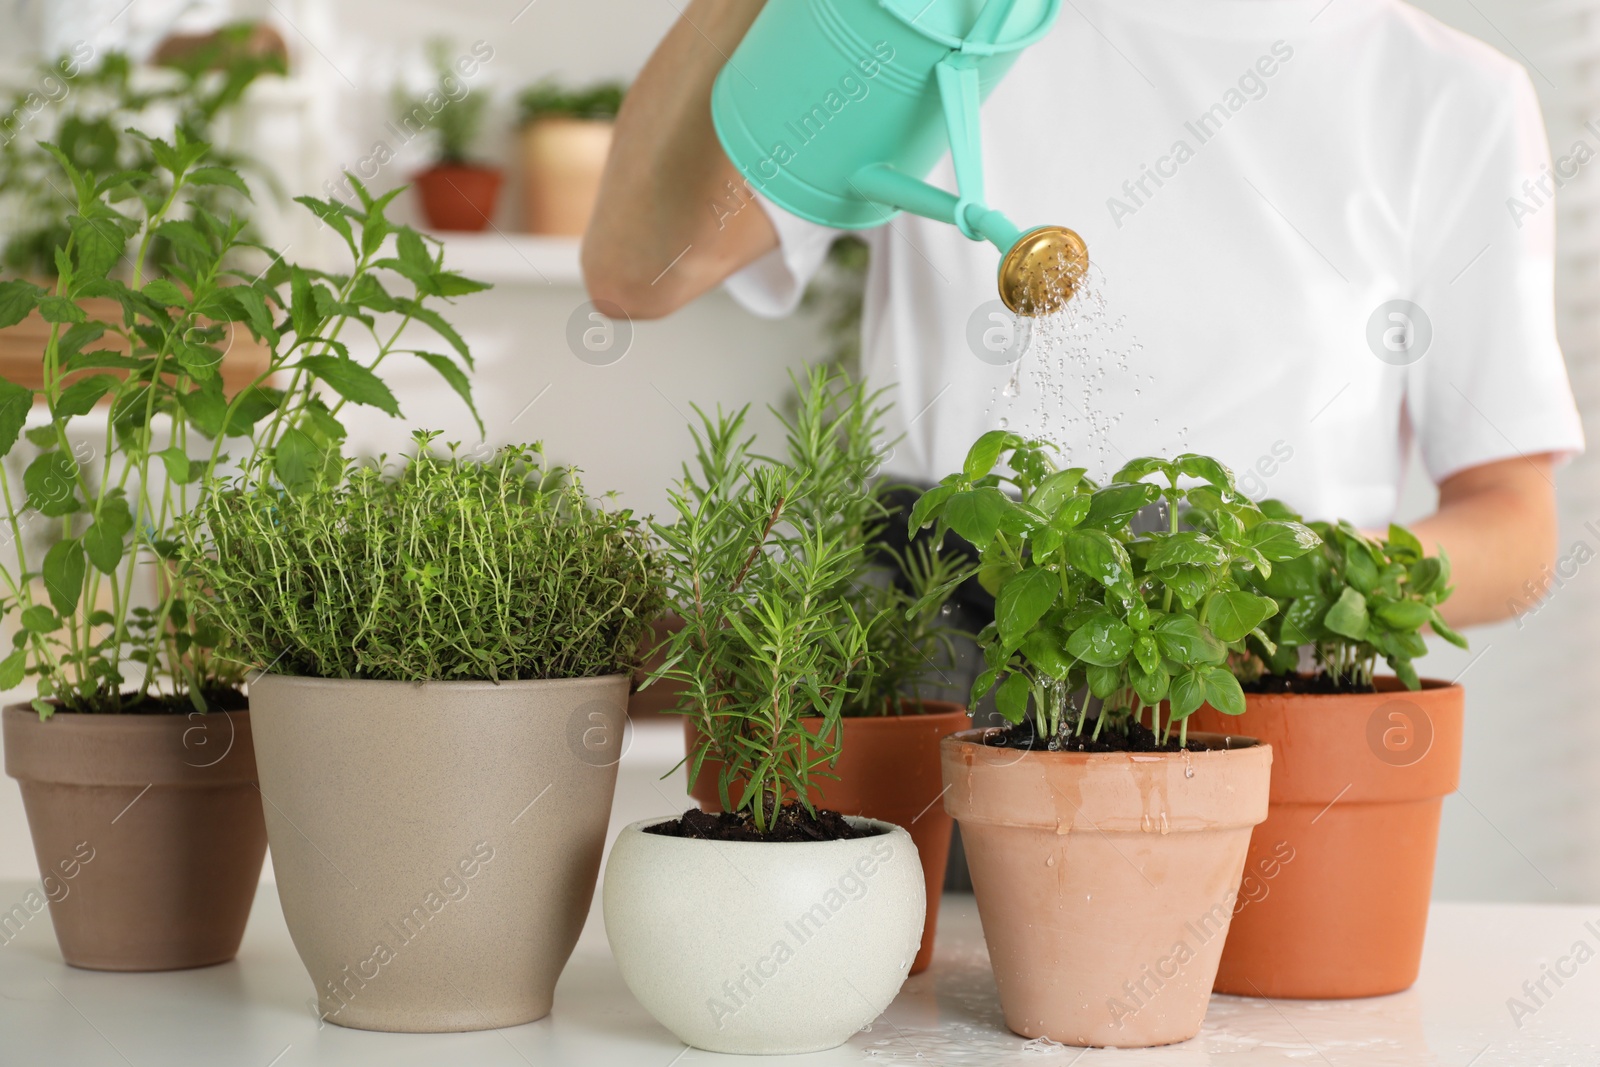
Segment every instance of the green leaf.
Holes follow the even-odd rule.
[[[1389,663],[1399,679],[1410,691],[1421,690],[1421,681],[1414,667],[1409,661],[1394,659],[1389,659]]]
[[[27,493],[27,503],[43,515],[53,517],[65,515],[78,511],[81,506],[77,496],[77,484],[78,468],[75,462],[63,452],[53,450],[42,454],[32,461],[24,472],[24,483]]]
[[[1173,614],[1162,618],[1154,627],[1155,638],[1164,657],[1182,665],[1218,665],[1226,661],[1228,649],[1192,616]]]
[[[1152,483],[1136,483],[1132,484],[1113,484],[1094,492],[1090,498],[1090,509],[1082,525],[1103,528],[1120,525],[1145,507],[1160,499],[1160,489]]]
[[[1065,641],[1060,633],[1052,627],[1036,629],[1026,635],[1019,649],[1031,664],[1056,680],[1065,680],[1071,672],[1074,662],[1065,653]]]
[[[26,665],[26,650],[18,648],[0,661],[0,691],[8,691],[17,687],[24,680]]]
[[[125,554],[125,539],[133,527],[133,518],[125,501],[119,497],[110,497],[102,503],[99,516],[83,536],[83,547],[91,563],[100,571],[107,574],[113,573]]]
[[[1206,624],[1218,639],[1227,643],[1240,641],[1264,621],[1276,613],[1277,607],[1273,600],[1237,590],[1214,592],[1206,601]]]
[[[1168,697],[1171,679],[1167,672],[1159,665],[1152,669],[1147,669],[1142,663],[1136,662],[1131,666],[1130,679],[1135,692],[1146,705],[1155,705]]]
[[[1432,621],[1432,628],[1436,634],[1451,644],[1466,651],[1469,646],[1467,639],[1445,623],[1441,615],[1435,610]]]
[[[393,417],[400,417],[400,411],[394,395],[375,373],[353,360],[335,356],[314,355],[302,357],[297,365],[326,383],[348,401],[378,408]]]
[[[1012,447],[1021,442],[1017,435],[999,429],[983,433],[970,448],[963,465],[963,473],[969,481],[981,478],[991,473],[1003,451],[1008,447]]]
[[[176,446],[169,446],[168,448],[153,454],[163,462],[168,479],[177,484],[186,484],[198,480],[203,471],[204,464],[192,461],[182,449]]]
[[[1332,605],[1322,619],[1322,625],[1332,632],[1356,641],[1362,641],[1368,636],[1369,620],[1366,598],[1356,588],[1346,587],[1342,592],[1339,600]]]
[[[1179,565],[1220,566],[1229,562],[1229,554],[1226,548],[1205,534],[1195,531],[1184,531],[1162,537],[1156,548],[1146,560],[1147,569],[1157,569]]]
[[[1193,610],[1212,583],[1212,574],[1207,568],[1195,565],[1181,565],[1162,568],[1155,572],[1158,579],[1164,586],[1174,592],[1185,610]]]
[[[56,543],[46,555],[42,567],[42,576],[50,599],[57,612],[64,617],[71,615],[76,608],[82,594],[86,569],[84,548],[77,539],[67,538]]]
[[[1031,689],[1028,678],[1020,673],[1011,673],[996,691],[996,708],[1011,723],[1020,723],[1026,714]]]
[[[1270,561],[1280,563],[1299,558],[1321,544],[1321,539],[1309,528],[1299,523],[1276,520],[1269,520],[1257,524],[1248,534],[1246,544],[1254,548]]]
[[[1084,663],[1102,666],[1116,666],[1125,661],[1132,650],[1135,635],[1131,628],[1109,610],[1101,610],[1092,616],[1070,634],[1067,641],[1067,652]]]
[[[86,415],[105,394],[120,384],[119,379],[112,375],[98,374],[78,380],[63,390],[55,406],[54,414],[57,419]]]
[[[1086,676],[1090,692],[1094,697],[1104,700],[1122,688],[1123,677],[1120,665],[1109,666],[1091,665],[1087,668]]]
[[[1156,457],[1142,457],[1129,462],[1113,476],[1112,482],[1139,482],[1151,474],[1159,472],[1169,477],[1176,470],[1171,463]]]
[[[1390,524],[1387,541],[1392,553],[1400,562],[1410,563],[1425,557],[1425,551],[1421,542],[1410,530],[1397,524]],[[1399,558],[1404,556],[1409,558]]]
[[[1210,667],[1201,672],[1206,700],[1213,708],[1227,715],[1242,715],[1246,709],[1246,700],[1239,682],[1232,672],[1223,667]]]
[[[322,452],[304,431],[291,427],[280,435],[274,450],[274,468],[285,486],[292,490],[298,490],[309,484],[320,470],[323,456]]]
[[[1046,477],[1039,485],[1031,496],[1028,502],[1046,514],[1054,515],[1060,505],[1074,495],[1087,469],[1079,467],[1054,472]]]
[[[38,299],[38,312],[47,322],[60,324],[67,323],[82,323],[87,321],[87,316],[81,306],[66,297],[57,295],[48,295]]]
[[[1131,562],[1123,545],[1104,531],[1095,529],[1074,529],[1066,539],[1067,559],[1078,572],[1107,587],[1119,585],[1129,581],[1131,574]]]
[[[1019,642],[1055,602],[1060,592],[1060,577],[1044,568],[1033,567],[1020,571],[1006,582],[997,597],[995,618],[1002,639],[1008,644]]]
[[[8,455],[18,439],[33,404],[34,392],[27,388],[0,378],[0,457]]]
[[[1228,468],[1216,460],[1206,456],[1189,453],[1177,457],[1174,462],[1180,473],[1203,480],[1230,493],[1236,492],[1234,476]]]
[[[1198,669],[1186,669],[1172,677],[1170,687],[1169,702],[1172,721],[1180,721],[1188,717],[1206,702],[1206,685],[1204,677]]]
[[[957,534],[977,547],[982,548],[993,542],[1003,515],[1010,507],[1010,501],[998,488],[986,486],[956,493],[946,502],[944,519]]]
[[[991,668],[984,671],[975,679],[969,695],[969,706],[975,708],[994,686],[999,671]]]
[[[485,434],[485,427],[473,400],[471,385],[465,373],[458,367],[454,361],[444,355],[419,351],[414,354],[429,364],[464,401],[472,414],[480,434]]]
[[[1372,614],[1383,624],[1391,629],[1412,631],[1417,630],[1431,622],[1434,614],[1433,608],[1423,602],[1414,600],[1381,600],[1372,609]]]
[[[912,509],[908,524],[908,533],[913,536],[937,516],[943,504],[958,491],[958,487],[950,484],[940,484],[924,492],[918,499]]]
[[[33,605],[23,611],[20,617],[21,624],[26,631],[37,634],[48,634],[61,628],[62,623],[59,617],[49,607],[42,605]]]
[[[1313,644],[1322,640],[1325,634],[1322,619],[1329,607],[1328,602],[1318,594],[1313,593],[1295,598],[1289,602],[1279,629],[1278,640],[1280,644],[1297,647]]]
[[[0,328],[7,328],[20,322],[33,312],[42,298],[47,295],[46,290],[25,280],[15,279],[0,282]]]
[[[187,180],[190,184],[220,186],[225,186],[249,197],[251,191],[236,171],[225,167],[216,166],[198,167],[188,173]]]
[[[1143,633],[1138,635],[1133,649],[1138,665],[1146,672],[1156,672],[1161,665],[1161,655],[1154,636],[1150,633]],[[1146,703],[1154,703],[1147,700]]]

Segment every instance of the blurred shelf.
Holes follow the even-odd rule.
[[[477,280],[500,284],[563,286],[582,286],[582,277],[579,262],[579,239],[575,237],[556,237],[492,231],[484,233],[438,232],[432,235],[444,243],[446,266]]]

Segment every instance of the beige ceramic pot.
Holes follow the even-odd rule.
[[[237,953],[259,879],[267,843],[256,779],[250,713],[89,715],[59,712],[43,722],[29,705],[16,705],[3,710],[6,773],[19,781],[42,881],[22,904],[28,919],[47,903],[64,961],[74,966],[111,971],[153,971],[197,967],[231,960]]]
[[[265,676],[250,686],[262,793],[281,903],[290,934],[316,988],[311,1007],[330,1022],[362,1029],[416,1032],[462,1031],[514,1026],[548,1014],[555,985],[585,922],[598,874],[621,750],[629,685],[628,676],[543,681],[414,683]]]
[[[523,189],[525,230],[532,234],[578,236],[584,232],[594,208],[612,138],[613,124],[610,120],[581,119],[555,116],[535,120],[522,128]]]
[[[1006,1022],[1013,1032],[1079,1046],[1145,1047],[1187,1040],[1199,1032],[1230,922],[1252,828],[1267,817],[1271,749],[1250,739],[1190,734],[1210,751],[1176,754],[1026,752],[983,745],[987,731],[970,730],[945,738],[941,744],[947,808],[959,823]]]

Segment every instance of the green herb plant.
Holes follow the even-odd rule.
[[[526,124],[548,117],[559,117],[592,120],[613,119],[619,113],[627,88],[620,82],[599,83],[585,89],[573,90],[564,88],[553,79],[546,79],[525,89],[519,94],[518,103],[521,124]]]
[[[403,120],[417,116],[427,117],[424,125],[435,140],[435,157],[440,164],[464,165],[470,162],[474,145],[482,130],[488,99],[485,93],[472,91],[452,66],[448,42],[436,38],[429,46],[430,57],[435,67],[436,85],[421,96],[399,95],[396,99],[397,112]]]
[[[694,718],[704,740],[691,757],[690,777],[697,777],[707,759],[719,760],[718,792],[724,811],[745,811],[758,832],[771,832],[788,801],[814,813],[809,787],[839,753],[839,717],[877,659],[868,644],[868,627],[845,594],[860,568],[866,545],[840,524],[807,521],[826,492],[816,470],[754,455],[745,427],[748,409],[711,415],[697,409],[696,456],[670,494],[674,521],[654,525],[667,555],[670,605],[685,624],[666,645],[665,661],[649,681],[670,680],[685,686],[676,711]]]
[[[1410,691],[1422,685],[1412,661],[1428,652],[1421,632],[1427,627],[1455,646],[1467,649],[1467,640],[1446,624],[1438,609],[1452,593],[1450,562],[1445,552],[1429,557],[1417,537],[1401,525],[1391,525],[1383,540],[1368,537],[1348,522],[1308,524],[1321,537],[1321,549],[1285,564],[1266,575],[1251,575],[1254,587],[1277,600],[1282,610],[1251,643],[1252,659],[1274,675],[1289,676],[1299,670],[1302,648],[1310,648],[1317,668],[1339,691],[1372,692],[1378,660],[1383,660]],[[1299,522],[1300,517],[1279,501],[1265,501],[1262,510],[1280,519]]]
[[[342,467],[343,406],[360,403],[399,417],[397,401],[376,370],[400,354],[425,361],[471,406],[467,346],[437,310],[441,301],[487,287],[442,268],[442,250],[384,215],[396,191],[374,199],[353,179],[362,207],[299,197],[344,240],[352,262],[347,273],[324,273],[272,258],[263,271],[232,264],[251,251],[242,217],[220,218],[192,202],[181,219],[172,211],[191,186],[223,186],[248,195],[236,172],[212,163],[206,144],[189,141],[180,126],[173,142],[146,139],[158,173],[126,171],[95,179],[50,145],[75,202],[65,241],[55,252],[56,292],[17,278],[0,283],[0,328],[11,327],[36,310],[51,326],[42,355],[42,389],[0,380],[0,458],[12,451],[36,405],[39,415],[26,437],[39,451],[16,486],[0,466],[0,500],[17,555],[15,568],[0,566],[0,611],[17,624],[13,651],[0,661],[0,690],[35,678],[41,717],[60,707],[84,713],[207,707],[211,696],[238,686],[244,666],[226,656],[221,633],[200,608],[205,593],[174,577],[179,523],[223,465],[270,454],[277,474],[291,487],[311,483],[321,471]],[[218,370],[239,329],[247,329],[269,352],[268,364],[251,383],[229,391]],[[37,522],[53,524],[58,535],[42,559],[29,556],[22,531]],[[89,457],[73,453],[73,429],[103,425],[103,444]],[[150,278],[147,257],[158,239],[170,244],[173,258],[164,276]],[[425,327],[454,350],[449,356],[417,347],[411,326]],[[103,321],[89,318],[79,300],[109,297],[118,310]],[[358,359],[348,345],[362,333],[372,352]],[[140,592],[140,577],[154,575],[154,602]],[[131,685],[124,672],[131,664],[140,672]]]
[[[589,499],[575,470],[550,470],[537,445],[505,447],[484,461],[432,449],[435,434],[419,432],[408,464],[350,463],[295,490],[285,488],[267,461],[212,492],[192,520],[186,560],[195,584],[210,591],[206,615],[252,665],[299,676],[413,681],[577,678],[631,672],[650,621],[663,608],[662,567],[643,524],[628,510],[607,510]]]
[[[1059,469],[1050,444],[995,430],[977,439],[961,470],[924,494],[912,510],[911,528],[952,529],[980,552],[979,562],[954,580],[975,575],[996,597],[996,619],[979,634],[987,668],[973,684],[973,703],[994,689],[999,712],[1015,725],[1031,716],[1032,737],[1052,750],[1082,744],[1092,697],[1100,702],[1088,743],[1126,739],[1148,710],[1154,740],[1167,745],[1176,726],[1180,748],[1187,745],[1187,718],[1205,702],[1230,715],[1244,712],[1242,687],[1227,666],[1231,654],[1244,654],[1246,639],[1271,644],[1261,627],[1277,610],[1274,600],[1246,587],[1246,577],[1303,556],[1317,546],[1317,535],[1298,522],[1270,518],[1238,491],[1231,472],[1215,460],[1194,454],[1133,460],[1101,487],[1081,467]],[[1139,534],[1133,519],[1154,503],[1163,505],[1165,528]]]
[[[66,245],[77,203],[61,179],[56,153],[64,154],[78,172],[97,183],[128,173],[144,175],[137,183],[114,181],[106,187],[112,203],[178,193],[166,217],[179,218],[186,202],[220,217],[244,210],[247,200],[231,183],[191,181],[174,191],[153,152],[151,139],[129,127],[172,140],[177,128],[189,143],[212,143],[208,165],[250,175],[274,189],[272,174],[249,154],[215,146],[216,126],[237,108],[247,90],[259,77],[285,73],[276,57],[253,54],[243,46],[256,24],[239,23],[222,28],[211,43],[157,69],[139,68],[127,54],[110,50],[94,58],[84,46],[37,70],[32,87],[15,92],[0,108],[8,119],[0,143],[0,208],[12,221],[0,258],[8,269],[40,278],[56,275],[55,250]],[[145,275],[159,274],[175,253],[168,241],[158,235],[144,252]],[[49,84],[59,96],[53,101],[41,99],[38,86]]]

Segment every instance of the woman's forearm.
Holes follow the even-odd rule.
[[[1544,455],[1496,462],[1464,471],[1445,480],[1440,487],[1440,505],[1435,514],[1411,527],[1430,552],[1441,546],[1451,561],[1455,593],[1440,609],[1448,625],[1458,628],[1500,621],[1532,608],[1543,594],[1557,550],[1558,522],[1552,458]]]
[[[613,302],[634,318],[652,318],[671,313],[777,245],[775,232],[719,144],[710,118],[711,85],[763,7],[762,0],[694,0],[662,41],[631,88],[619,117],[597,207],[583,242],[582,259],[586,283],[593,300]]]

